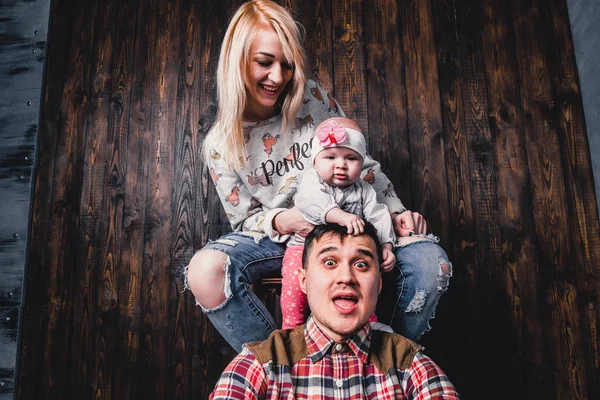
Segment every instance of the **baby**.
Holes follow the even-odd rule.
[[[360,179],[361,173],[366,152],[366,142],[358,124],[349,118],[336,117],[325,120],[316,128],[312,146],[313,168],[305,173],[294,199],[295,205],[307,221],[316,224],[335,223],[346,227],[349,234],[358,234],[363,232],[365,219],[375,226],[383,249],[382,271],[386,272],[392,269],[396,260],[393,248],[396,239],[391,218],[387,206],[377,202],[376,193],[370,184]],[[300,290],[297,275],[298,268],[303,267],[301,262],[304,240],[303,236],[295,235],[288,242],[282,265],[282,280],[281,307],[283,320],[282,329],[293,328],[305,322],[307,303],[305,294]],[[377,321],[374,314],[370,321]]]

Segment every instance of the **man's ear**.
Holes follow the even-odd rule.
[[[380,272],[379,285],[378,294],[380,294],[382,289],[382,275]]]
[[[298,279],[300,288],[304,294],[307,294],[306,289],[306,269],[302,267],[298,269]]]

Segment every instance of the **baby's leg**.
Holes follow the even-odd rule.
[[[307,310],[307,298],[300,288],[298,277],[298,269],[302,267],[302,254],[304,246],[293,246],[286,249],[282,264],[282,286],[281,293],[282,329],[289,329],[294,328],[304,323]]]

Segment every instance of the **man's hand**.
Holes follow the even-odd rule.
[[[391,270],[395,264],[396,260],[395,254],[394,253],[392,244],[388,243],[386,243],[382,245],[383,255],[383,261],[381,264],[381,268],[382,272],[387,272]]]
[[[335,223],[341,226],[346,226],[348,234],[353,235],[357,235],[363,233],[365,224],[364,220],[360,217],[354,214],[349,213],[344,211],[339,208],[334,208],[328,212],[326,216],[326,221],[331,223]]]
[[[409,236],[412,234],[427,234],[427,225],[426,221],[421,214],[407,210],[400,214],[393,214],[393,222],[395,231],[399,237],[404,237]]]

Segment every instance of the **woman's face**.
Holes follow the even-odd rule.
[[[257,34],[250,48],[250,62],[248,67],[246,87],[248,99],[246,108],[243,116],[245,121],[260,121],[270,118],[278,112],[276,104],[279,97],[286,86],[293,77],[293,66],[287,62],[279,38],[274,30],[263,28]]]

